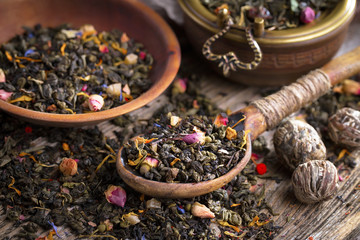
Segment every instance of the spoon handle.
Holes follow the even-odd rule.
[[[332,60],[320,69],[317,69],[302,77],[290,85],[284,87],[278,92],[261,99],[253,101],[249,106],[239,111],[247,116],[245,123],[245,129],[249,129],[252,134],[252,139],[255,139],[259,135],[266,130],[272,129],[278,125],[280,121],[292,113],[297,111],[306,105],[316,100],[321,96],[328,92],[332,86],[338,83],[342,80],[351,77],[360,71],[360,47],[358,47],[353,50],[343,55]]]
[[[338,83],[342,80],[350,77],[360,72],[360,46],[351,51],[332,60],[321,68],[328,76],[331,80],[331,84],[334,85]]]

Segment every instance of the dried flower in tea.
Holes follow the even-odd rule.
[[[310,7],[305,7],[305,8],[301,10],[300,19],[301,22],[306,24],[309,23],[313,22],[315,18],[315,11]]]
[[[2,89],[0,89],[0,100],[7,101],[9,100],[13,93],[12,92],[8,92]]]
[[[320,160],[326,158],[326,148],[323,142],[315,129],[310,125],[302,121],[298,120],[289,120],[284,122],[279,126],[274,134],[273,140],[276,153],[278,157],[282,160],[286,167],[291,168],[289,169],[294,170],[297,166],[310,160]]]
[[[156,167],[158,166],[159,162],[157,159],[149,157],[146,157],[143,161],[140,166],[140,170],[139,170],[142,175],[146,175],[151,169],[151,168]]]
[[[192,204],[192,206],[191,211],[192,215],[200,218],[215,218],[215,214],[208,208],[204,205],[199,203],[200,202],[196,202]]]
[[[119,206],[122,207],[124,207],[126,200],[126,192],[122,187],[118,186],[110,185],[106,191],[105,190],[105,195],[108,202]]]
[[[124,214],[122,217],[124,220],[126,222],[121,224],[121,225],[123,228],[125,223],[125,225],[125,226],[128,225],[135,225],[139,223],[140,222],[139,215],[134,213],[135,212],[131,212],[127,214]]]
[[[98,111],[102,109],[100,108],[102,108],[104,104],[104,100],[102,96],[95,94],[91,95],[90,94],[88,101],[89,105],[89,109],[92,111]]]
[[[74,159],[68,158],[64,158],[60,164],[59,166],[59,170],[63,173],[64,176],[72,176],[76,174],[78,170],[78,166],[76,161]]]
[[[338,175],[336,167],[329,161],[325,160],[312,160],[298,166],[293,173],[292,178],[292,184],[296,198],[300,201],[304,203],[311,204],[325,200],[327,200],[334,196],[337,191],[338,185]]]
[[[329,131],[329,135],[333,141],[337,144],[342,144],[348,147],[353,148],[360,147],[360,111],[350,108],[343,108],[338,110],[335,114],[330,117],[328,127]]]

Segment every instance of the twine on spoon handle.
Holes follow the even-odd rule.
[[[297,111],[305,105],[314,101],[329,91],[332,86],[338,83],[342,80],[350,77],[360,72],[360,47],[358,47],[353,50],[343,55],[332,60],[320,69],[317,69],[302,77],[295,82],[288,86],[283,87],[280,91],[264,98],[252,102],[249,106],[257,109],[261,113],[265,123],[262,123],[262,118],[250,124],[261,128],[255,132],[259,134],[265,129],[271,129],[277,126],[280,122],[283,119],[292,113]]]
[[[271,129],[277,126],[280,122],[284,118],[292,113],[297,111],[305,105],[314,101],[329,91],[331,87],[331,83],[329,78],[326,73],[319,69],[317,69],[302,77],[295,82],[288,86],[284,87],[279,91],[262,99],[256,100],[250,104],[253,105],[260,110],[260,112],[264,115],[267,126],[267,129]]]

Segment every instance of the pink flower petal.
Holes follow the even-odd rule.
[[[306,24],[311,22],[314,21],[315,17],[315,12],[311,7],[307,7],[303,10],[302,11],[300,17],[300,21]]]
[[[84,84],[81,90],[83,92],[85,92],[87,90],[88,86],[87,84]]]
[[[108,47],[107,46],[103,44],[104,45],[100,45],[99,47],[99,51],[103,53],[108,53],[109,51]]]
[[[203,133],[196,132],[191,134],[185,135],[185,136],[180,139],[188,144],[191,144],[199,142],[202,143],[204,142],[205,134]]]
[[[228,124],[229,120],[227,116],[223,116],[223,114],[218,114],[216,117],[215,122],[214,120],[214,124],[218,127],[222,126],[223,125],[227,126],[226,125]]]
[[[6,92],[5,90],[1,89],[0,90],[0,100],[6,101],[11,97],[12,93],[13,92]]]
[[[180,93],[185,93],[187,88],[187,83],[188,79],[186,78],[179,78],[175,80],[173,84],[173,88],[179,92]]]
[[[142,51],[139,53],[139,57],[142,61],[143,60],[146,58],[146,53]]]
[[[122,207],[124,207],[126,200],[126,192],[122,187],[118,186],[111,185],[105,192],[105,195],[108,202],[119,206]]]

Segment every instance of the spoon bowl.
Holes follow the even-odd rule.
[[[103,111],[80,114],[57,114],[45,113],[22,108],[0,100],[0,109],[14,116],[35,124],[42,125],[60,127],[80,127],[88,125],[94,125],[103,121],[109,120],[142,107],[156,98],[169,86],[175,77],[180,64],[180,46],[174,33],[164,20],[155,12],[151,9],[138,1],[126,0],[106,0],[102,1],[94,0],[19,0],[15,1],[11,0],[2,0],[0,3],[0,43],[4,43],[14,36],[23,32],[22,26],[27,26],[31,27],[36,24],[40,24],[45,27],[55,27],[61,24],[68,23],[75,27],[79,27],[85,24],[91,24],[99,31],[109,31],[116,29],[126,33],[137,42],[142,43],[144,46],[153,57],[154,61],[149,77],[153,84],[150,89],[132,101],[118,107]]]
[[[246,152],[243,158],[226,174],[212,180],[195,183],[168,183],[149,180],[142,177],[135,173],[127,163],[122,149],[119,150],[117,157],[117,170],[122,179],[131,187],[138,191],[147,195],[162,198],[189,198],[202,195],[213,191],[223,186],[229,182],[244,169],[251,156],[251,141],[265,131],[278,125],[283,118],[298,110],[302,107],[329,91],[330,87],[334,85],[342,80],[352,76],[360,71],[360,46],[352,51],[333,60],[321,68],[306,75],[301,78],[296,82],[265,98],[254,101],[248,106],[236,112],[232,113],[229,119],[232,122],[237,122],[245,116],[246,118],[243,125],[237,125],[234,129],[239,131],[243,128],[250,131],[247,138]]]
[[[228,173],[212,180],[204,181],[196,183],[168,183],[150,180],[143,177],[136,173],[131,167],[127,165],[126,160],[123,153],[123,146],[119,151],[117,157],[117,170],[124,182],[137,191],[145,194],[151,196],[161,198],[190,198],[208,193],[213,191],[226,184],[232,180],[246,165],[250,159],[251,155],[251,144],[246,144],[246,152],[243,158],[239,161],[235,167],[231,169]],[[250,137],[249,135],[246,142],[250,143]]]

